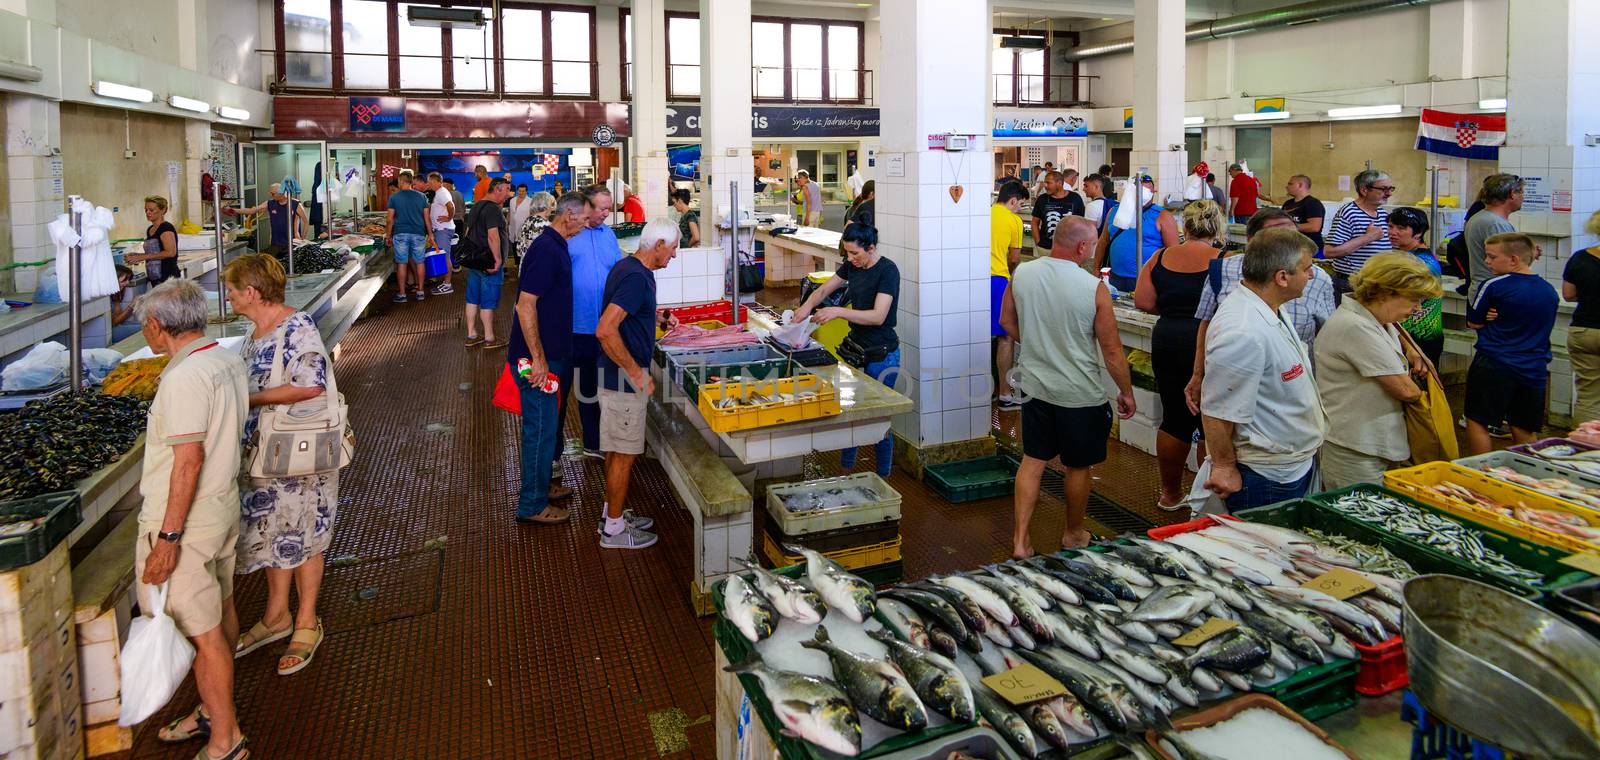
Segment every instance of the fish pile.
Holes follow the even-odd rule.
[[[77,482],[124,455],[144,430],[146,403],[130,397],[106,396],[95,390],[75,393],[65,393],[27,403],[18,411],[0,415],[0,500],[22,498],[76,488]]]
[[[761,342],[758,336],[746,330],[744,325],[731,325],[721,328],[709,329],[690,324],[680,324],[657,340],[658,346],[681,348],[716,348],[755,345]]]
[[[1473,563],[1494,574],[1523,583],[1534,584],[1544,581],[1543,575],[1512,563],[1498,552],[1485,546],[1482,533],[1436,513],[1424,511],[1393,497],[1368,491],[1356,491],[1344,495],[1330,504],[1333,508],[1355,519],[1381,527],[1398,535],[1441,550],[1456,557]]]
[[[1382,546],[1360,542],[1340,534],[1323,532],[1315,529],[1307,528],[1302,532],[1320,542],[1326,544],[1355,558],[1363,569],[1385,575],[1400,581],[1405,581],[1418,575],[1410,563],[1396,556]]]
[[[1457,483],[1441,482],[1424,488],[1442,498],[1470,506],[1488,510],[1528,525],[1589,542],[1600,543],[1600,528],[1592,527],[1589,522],[1579,515],[1569,512],[1531,507],[1520,501],[1515,504],[1506,504]]]
[[[830,487],[784,493],[779,498],[786,511],[793,513],[812,512],[841,509],[881,501],[881,497],[872,489],[860,486],[846,488]]]
[[[1492,477],[1560,499],[1600,510],[1600,488],[1583,487],[1564,477],[1554,476],[1536,478],[1519,472],[1508,467],[1486,465],[1478,468]]]
[[[817,397],[817,392],[813,390],[803,390],[795,393],[779,392],[769,392],[765,393],[753,390],[753,386],[743,386],[743,394],[725,395],[712,402],[713,407],[719,409],[729,409],[745,406],[759,406],[776,403],[785,404],[793,404]]]
[[[1600,477],[1600,449],[1592,449],[1567,443],[1556,443],[1537,448],[1530,445],[1526,453],[1537,458],[1565,468],[1576,470],[1585,474]]]

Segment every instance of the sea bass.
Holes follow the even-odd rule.
[[[734,558],[750,571],[748,579],[762,595],[766,597],[780,615],[803,625],[817,624],[826,616],[827,606],[816,592],[788,577],[776,574],[742,558]]]
[[[974,719],[975,711],[971,687],[965,675],[955,663],[941,655],[903,643],[886,631],[879,629],[866,632],[886,646],[890,656],[900,668],[926,706],[957,722],[969,722]]]

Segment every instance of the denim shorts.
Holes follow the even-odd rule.
[[[397,233],[392,236],[392,240],[395,264],[402,265],[409,263],[414,264],[423,264],[426,256],[426,236],[421,234],[407,233]]]
[[[504,268],[492,274],[469,269],[467,275],[466,303],[482,309],[492,310],[498,307],[504,281]]]

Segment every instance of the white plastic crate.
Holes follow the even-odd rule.
[[[771,486],[767,492],[767,509],[777,528],[787,535],[794,536],[873,524],[900,519],[902,496],[874,472],[866,472],[845,476]],[[878,500],[848,507],[791,512],[784,506],[783,496],[821,488],[849,488],[864,487],[878,494]]]

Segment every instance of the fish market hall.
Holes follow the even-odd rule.
[[[1564,31],[1600,29],[1594,0],[499,0],[231,0],[185,4],[31,0],[0,12],[0,759],[571,759],[1340,758],[1600,758],[1600,106],[1592,96],[1600,62]]]

